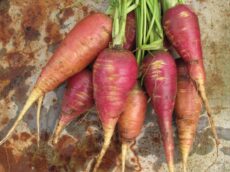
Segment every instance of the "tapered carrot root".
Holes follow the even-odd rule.
[[[38,100],[37,115],[37,142],[38,148],[40,145],[40,116],[42,104],[43,98],[43,96],[41,96]]]
[[[26,102],[22,110],[18,116],[12,127],[11,127],[6,136],[4,136],[0,142],[0,145],[4,143],[13,133],[18,124],[23,118],[25,114],[28,110],[33,104],[34,103],[42,96],[43,96],[44,93],[38,88],[34,88],[31,93]]]
[[[189,75],[189,73],[186,64],[182,59],[179,59],[175,62],[177,62],[177,89],[178,87],[175,106],[176,120],[179,141],[181,154],[182,156],[183,168],[184,172],[188,171],[187,170],[187,162],[190,151],[192,147],[194,138],[195,138],[197,125],[202,109],[202,101],[192,80]]]
[[[60,135],[62,131],[68,124],[81,115],[91,108],[92,108],[94,104],[93,95],[93,87],[92,76],[92,72],[86,69],[85,69],[68,79],[67,83],[67,87],[64,94],[62,102],[61,110],[60,119],[57,125],[57,128],[55,128],[53,138],[53,144],[56,144]]]
[[[203,81],[204,80],[198,80],[196,83],[198,89],[200,94],[205,106],[207,113],[208,117],[212,132],[214,136],[216,143],[217,147],[220,143],[217,133],[216,129],[215,125],[216,126],[212,116],[212,111],[209,105],[209,104],[206,94],[205,87]]]
[[[214,121],[212,117],[212,113],[208,101],[206,94],[205,87],[205,73],[203,61],[203,55],[202,51],[200,31],[198,19],[197,15],[186,5],[182,4],[171,8],[166,11],[164,15],[163,23],[165,32],[168,38],[181,57],[184,59],[187,64],[188,71],[190,76],[195,83],[206,108],[210,124],[217,146],[220,142],[218,138],[216,130]]]
[[[176,66],[174,61],[172,57],[169,53],[162,51],[157,51],[150,54],[144,59],[143,66],[143,70],[144,84],[148,94],[151,98],[151,103],[155,112],[156,112],[159,126],[162,138],[162,140],[165,152],[165,155],[168,166],[169,171],[172,172],[174,171],[174,143],[173,139],[172,118],[172,114],[174,107],[177,87],[176,80],[177,79],[176,72]]]
[[[104,141],[105,142],[97,159],[97,162],[94,168],[94,171],[98,171],[97,170],[105,153],[108,148],[115,126],[125,106],[125,102],[127,97],[129,93],[135,85],[137,77],[137,63],[134,56],[130,51],[118,49],[106,49],[100,53],[94,65],[93,70],[93,75],[94,95],[96,106],[104,131],[105,138]]]
[[[65,123],[59,122],[57,125],[56,129],[55,130],[52,142],[53,144],[57,144],[59,138],[61,134],[61,133],[65,127],[67,125]]]
[[[122,172],[125,172],[125,166],[126,162],[125,164],[127,152],[128,151],[129,143],[125,141],[123,141],[122,144],[122,148],[121,153],[122,151],[122,158],[121,156],[122,162]]]
[[[102,161],[102,159],[104,156],[111,142],[111,139],[113,135],[115,127],[117,120],[113,120],[113,122],[110,122],[108,125],[108,127],[104,127],[104,142],[99,155],[98,155],[95,166],[94,167],[93,172],[97,172],[98,169]]]
[[[11,134],[32,104],[40,97],[50,91],[53,90],[62,83],[68,78],[81,71],[97,57],[98,53],[108,46],[110,39],[111,41],[112,26],[112,22],[111,18],[107,16],[102,13],[94,13],[86,17],[78,23],[76,25],[67,35],[58,48],[54,53],[47,64],[42,70],[40,75],[34,87],[34,89],[26,102],[26,103],[18,117],[16,121],[6,135],[0,142],[0,144],[4,143]]]
[[[137,84],[131,92],[130,92],[126,101],[124,112],[121,115],[118,122],[119,135],[120,135],[122,143],[122,153],[121,151],[122,159],[122,172],[126,171],[125,170],[125,163],[127,150],[129,147],[129,143],[130,143],[135,140],[135,139],[140,133],[144,122],[147,105],[147,98],[144,92],[140,89],[138,85]]]

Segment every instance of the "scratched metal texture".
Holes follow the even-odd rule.
[[[109,1],[103,0],[88,1],[72,0],[0,0],[0,137],[4,136],[22,107],[36,80],[42,68],[47,62],[55,49],[71,28],[82,18],[92,11],[105,11]],[[36,146],[36,129],[35,124],[36,104],[31,108],[22,121],[13,135],[4,145],[0,146],[0,172],[72,172],[88,171],[103,142],[101,126],[95,113],[90,114],[71,123],[63,133],[58,145],[54,147],[47,142],[53,130],[60,111],[60,105],[65,85],[63,84],[55,90],[47,94],[43,103],[41,119],[42,139],[40,150]],[[221,144],[219,148],[219,156],[214,165],[207,169],[215,159],[215,149],[205,111],[201,116],[193,149],[189,158],[189,172],[202,172],[206,170],[212,172],[230,172],[230,76],[228,71],[230,63],[230,19],[230,0],[191,0],[186,2],[198,13],[201,28],[205,67],[207,72],[207,92],[214,115]],[[150,172],[163,172],[167,171],[165,160],[158,127],[154,113],[149,108],[144,127],[135,144],[129,152],[127,160],[127,172],[135,171]],[[99,172],[120,171],[120,163],[119,158],[120,144],[116,133],[112,143],[101,166]],[[178,150],[178,145],[175,126],[175,163],[176,171],[181,171],[180,154]],[[139,161],[142,169],[137,169]]]

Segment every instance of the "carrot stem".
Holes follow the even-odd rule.
[[[138,49],[136,53],[136,56],[138,64],[141,64],[142,60],[143,60],[147,50],[158,50],[163,48],[163,30],[161,24],[161,9],[160,5],[159,0],[152,0],[154,1],[146,0],[142,0],[141,2],[140,0],[140,4],[136,9],[136,15],[137,25],[136,40]]]
[[[168,9],[173,7],[177,5],[177,4],[181,4],[185,3],[185,0],[161,0],[162,5],[163,9],[164,12],[168,10]]]
[[[119,47],[119,48],[123,47],[123,45],[125,41],[125,34],[126,22],[127,14],[135,9],[139,4],[139,0],[113,0],[110,2],[110,6],[109,8],[110,13],[113,13],[113,30],[112,34],[113,38],[113,47]]]

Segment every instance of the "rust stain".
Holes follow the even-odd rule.
[[[5,143],[4,146],[0,146],[0,167],[9,172],[23,172],[25,171],[30,172],[34,171],[39,172],[58,171],[84,171],[90,159],[92,159],[97,155],[100,150],[99,146],[96,142],[102,141],[102,137],[95,137],[95,135],[91,133],[91,134],[81,138],[77,143],[76,140],[69,136],[65,135],[61,137],[57,145],[53,147],[48,145],[46,139],[43,140],[39,149],[37,147],[35,138],[27,132],[24,132],[19,134],[14,134],[12,137],[12,142]],[[116,164],[116,160],[120,152],[120,144],[116,136],[113,140],[111,145],[103,160],[100,170],[106,171],[113,168]],[[32,144],[22,148],[17,143],[18,140],[25,142],[32,139]],[[13,149],[20,150],[20,153],[16,153]],[[45,132],[41,135],[47,135]],[[8,159],[7,161],[6,156]]]
[[[7,54],[6,59],[6,60],[8,63],[10,67],[15,68],[13,67],[18,67],[22,66],[25,62],[26,58],[22,58],[24,57],[22,53],[21,55],[21,53],[16,51],[17,52],[12,52]]]
[[[60,29],[58,24],[53,22],[49,22],[46,27],[46,31],[47,35],[44,39],[46,43],[50,44],[53,43],[60,43],[62,39],[62,36],[59,31]]]
[[[24,39],[28,41],[33,41],[38,39],[40,35],[39,30],[40,27],[44,22],[47,16],[47,4],[42,0],[37,0],[39,1],[32,0],[23,11],[22,28],[24,32]]]
[[[217,89],[221,91],[225,87],[225,83],[223,78],[222,77],[221,73],[217,72],[219,71],[218,68],[215,72],[210,74],[210,78],[213,78],[210,80],[208,80],[207,85],[207,92],[209,96],[213,96],[215,94],[216,90]],[[213,82],[214,81],[216,82]]]
[[[74,0],[64,0],[64,5],[67,6],[71,6],[74,2]]]
[[[1,80],[0,87],[0,93],[1,93],[3,89],[4,91],[4,89],[8,84],[9,86],[10,80],[8,79],[4,79],[6,80]]]
[[[74,13],[73,9],[69,7],[70,8],[66,8],[63,12],[62,17],[59,19],[60,25],[63,25],[67,19],[68,20],[72,15],[73,17]]]
[[[14,96],[15,94],[16,101],[20,101],[25,99],[22,98],[24,97],[28,87],[24,84],[23,84],[27,78],[31,76],[31,72],[36,68],[27,64],[32,61],[34,57],[34,53],[24,53],[17,51],[13,52],[11,52],[7,53],[3,59],[4,60],[8,63],[8,68],[4,68],[0,67],[0,80],[3,81],[0,85],[0,99],[5,98],[11,90],[15,90]]]
[[[225,107],[224,107],[220,105],[218,105],[212,108],[215,115],[216,114],[220,114],[222,110],[225,110],[229,108]]]
[[[16,164],[16,162],[12,152],[12,149],[8,148],[0,147],[0,163],[2,167],[5,171],[7,171],[11,172],[13,164]]]
[[[5,117],[3,117],[2,121],[1,119],[1,124],[4,125],[8,123],[9,119],[6,115]]]
[[[19,138],[20,137],[16,134],[13,134],[12,137],[14,141],[17,141]]]
[[[81,10],[83,11],[83,15],[86,16],[89,14],[89,8],[86,6],[82,5]]]
[[[6,79],[10,80],[10,83],[6,86],[4,88],[1,92],[0,97],[0,99],[5,98],[11,90],[15,89],[15,96],[18,101],[22,100],[21,98],[25,97],[26,90],[28,86],[26,86],[23,84],[26,79],[31,76],[31,72],[33,71],[34,67],[32,66],[19,66],[21,67],[16,67],[12,68],[10,67],[6,69],[0,68],[0,80],[6,80]]]
[[[10,4],[8,0],[1,0],[0,3],[0,40],[2,41],[3,45],[6,45],[9,41],[14,33],[14,29],[10,27],[11,21],[12,23],[12,19],[11,17],[8,13],[10,6]]]
[[[213,82],[214,81],[216,81],[211,84],[213,84],[217,87],[221,89],[223,87],[224,87],[225,84],[223,79],[221,75],[217,73],[212,73],[211,77]]]
[[[26,132],[22,132],[20,135],[20,140],[25,141],[26,142],[29,138],[30,140],[31,135],[30,134]]]
[[[46,143],[48,141],[50,136],[48,132],[42,132],[41,135],[41,140],[45,141]]]
[[[28,26],[24,28],[24,32],[25,40],[32,41],[38,40],[38,39],[40,35],[39,31],[36,29],[30,26]]]

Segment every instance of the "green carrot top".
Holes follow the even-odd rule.
[[[168,9],[173,7],[177,5],[178,4],[186,3],[185,2],[185,0],[161,0],[163,9],[164,12],[168,10]]]
[[[136,40],[137,46],[137,50],[136,55],[138,64],[140,64],[144,58],[146,51],[156,50],[164,48],[163,47],[163,31],[161,23],[161,6],[159,0],[141,0],[138,7],[136,9],[137,29]]]
[[[127,14],[135,9],[139,3],[139,0],[110,0],[110,5],[108,11],[108,13],[112,15],[113,19],[113,28],[112,35],[113,41],[112,43],[113,47],[119,47],[119,48],[123,47],[124,41],[125,43],[125,34],[126,22]]]

